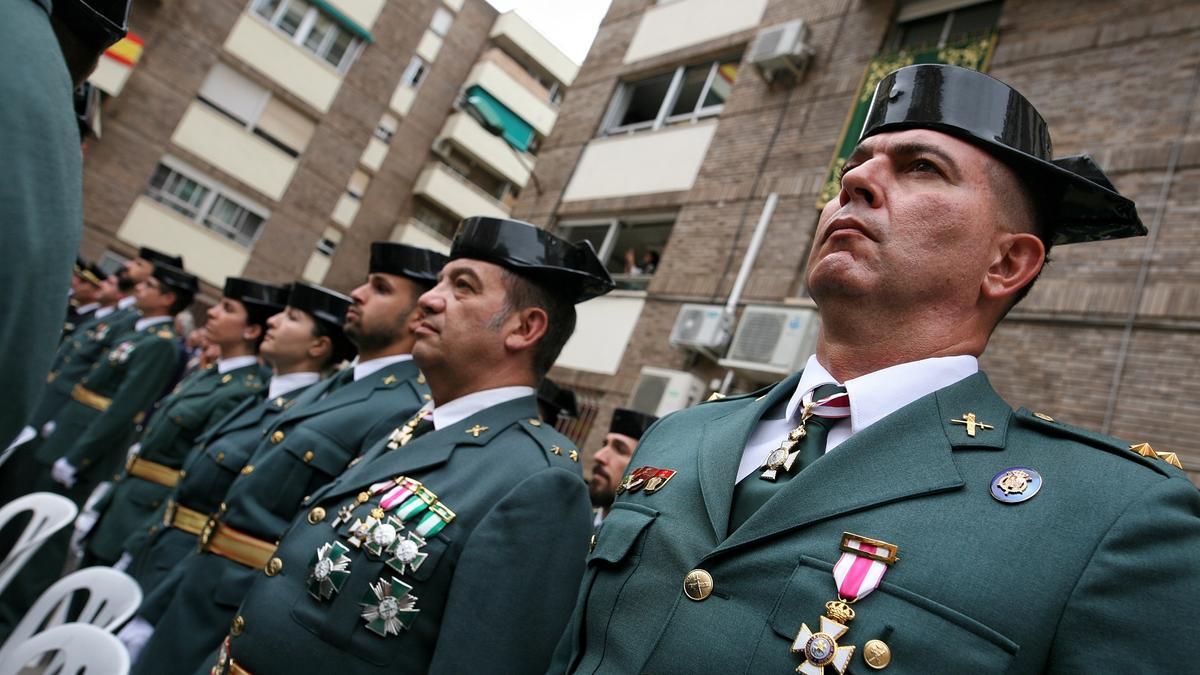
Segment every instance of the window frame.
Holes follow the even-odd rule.
[[[270,17],[265,16],[258,10],[269,5],[273,0],[251,0],[250,13],[297,47],[333,69],[340,75],[345,75],[353,63],[358,57],[364,45],[364,41],[345,27],[335,18],[325,13],[316,5],[306,0],[281,0]],[[280,27],[278,22],[293,3],[301,3],[308,5],[294,34],[290,35]],[[323,36],[316,49],[312,49],[305,44],[320,15],[332,24],[333,29]],[[340,32],[347,33],[351,36],[350,42],[337,64],[331,63],[326,57],[330,47]]]
[[[173,211],[194,224],[214,234],[251,250],[264,230],[271,212],[252,200],[214,180],[182,161],[170,155],[161,157],[149,180],[143,194]],[[242,209],[239,223],[248,215],[253,215],[261,219],[252,237],[247,237],[236,229],[236,222],[231,230],[223,225],[219,227],[210,224],[209,220],[219,197]],[[206,192],[194,208],[194,213],[185,213],[174,204],[187,204],[165,189],[166,183],[173,175],[195,183]],[[164,182],[164,188],[158,188],[151,184],[160,167],[166,168],[170,172]]]
[[[237,69],[221,60],[209,70],[209,76],[218,67],[222,66],[232,71],[237,75],[246,79],[256,86],[262,89],[262,96],[251,116],[244,120],[232,111],[203,94],[202,89],[197,91],[195,99],[241,127],[247,132],[265,141],[294,159],[299,158],[307,147],[300,149],[291,146],[262,129],[259,125],[260,120],[273,100],[278,100],[284,105],[307,118],[303,111],[298,110],[284,99],[280,99],[268,88],[261,85]],[[315,122],[313,122],[315,134]]]
[[[682,64],[669,71],[650,74],[633,80],[621,81],[604,120],[602,135],[606,136],[626,134],[647,130],[657,130],[667,126],[685,123],[695,123],[703,119],[716,116],[723,110],[725,102],[708,106],[702,105],[710,92],[717,73],[722,64],[735,61],[735,56],[731,54],[706,61]],[[671,80],[654,119],[622,125],[618,123],[628,111],[632,89],[640,83],[666,74],[671,72]],[[671,111],[678,99],[687,69],[709,64],[709,70],[694,107],[690,112],[671,115]],[[741,55],[737,55],[736,61],[741,71]]]
[[[607,270],[609,259],[616,244],[622,224],[633,226],[659,224],[670,220],[672,233],[678,222],[678,212],[664,211],[626,215],[619,215],[607,217],[591,218],[584,217],[561,220],[555,224],[555,233],[559,236],[569,239],[563,230],[580,227],[608,226],[602,243],[597,247],[596,254]],[[615,281],[642,287],[657,275],[657,269],[654,274],[642,275],[629,275],[609,272]],[[667,240],[662,243],[664,249],[670,238],[669,234]],[[659,264],[661,267],[661,251]]]
[[[906,25],[920,21],[937,17],[942,17],[942,26],[937,43],[929,46],[940,50],[954,38],[962,37],[953,32],[955,21],[959,12],[982,5],[996,3],[998,11],[996,18],[997,26],[1003,12],[1003,0],[959,0],[945,3],[912,2],[900,6],[891,24],[885,42],[886,52],[896,52],[902,49],[901,45],[905,38]]]
[[[401,85],[407,87],[415,92],[420,88],[423,83],[427,78],[431,65],[417,54],[413,54],[401,77]],[[419,71],[420,76],[415,84],[411,82],[414,71]]]

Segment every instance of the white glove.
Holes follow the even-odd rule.
[[[60,458],[54,462],[52,469],[52,478],[57,482],[69,489],[75,484],[76,478],[76,469],[64,458]]]
[[[134,457],[139,455],[141,446],[140,442],[136,442],[127,449],[126,464]]]
[[[56,423],[54,420],[50,420],[43,425],[41,429],[41,434],[43,438],[47,438],[53,434],[56,429]]]
[[[95,488],[82,507],[75,521],[72,535],[70,539],[69,550],[76,561],[82,560],[84,552],[84,540],[93,528],[98,520],[99,514],[95,509],[95,505],[102,499],[111,487],[111,482],[102,482]]]
[[[134,617],[126,626],[119,631],[116,637],[122,642],[128,651],[131,665],[136,663],[142,649],[154,633],[155,627],[140,617]]]
[[[113,569],[124,572],[130,565],[133,559],[132,555],[124,551],[118,561],[112,565]]]

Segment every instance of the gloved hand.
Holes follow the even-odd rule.
[[[126,465],[134,457],[139,456],[141,446],[140,442],[136,442],[128,448],[126,458]]]
[[[64,458],[60,458],[54,462],[52,469],[52,478],[57,482],[69,489],[72,488],[76,481],[76,469]]]
[[[128,651],[131,665],[136,663],[141,650],[154,633],[155,627],[141,617],[134,617],[126,626],[119,631],[116,637],[124,644]]]

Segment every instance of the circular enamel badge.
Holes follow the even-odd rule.
[[[991,495],[999,502],[1009,504],[1021,503],[1034,497],[1041,489],[1043,482],[1041,475],[1034,469],[1026,467],[1013,467],[1004,470],[995,475],[991,482]]]

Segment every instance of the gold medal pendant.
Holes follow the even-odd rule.
[[[791,652],[805,656],[805,662],[799,665],[795,670],[803,675],[824,675],[826,666],[831,667],[840,675],[845,672],[854,654],[855,646],[840,646],[837,641],[850,629],[847,625],[854,617],[854,610],[845,601],[837,600],[826,603],[826,616],[820,617],[819,632],[813,632],[806,624],[802,625],[791,648]]]
[[[764,480],[773,481],[777,479],[779,470],[789,473],[799,455],[799,450],[794,448],[807,436],[805,425],[811,415],[811,406],[806,406],[802,413],[800,424],[788,434],[788,436],[779,447],[769,453],[766,459],[759,469],[763,470],[759,477]]]

